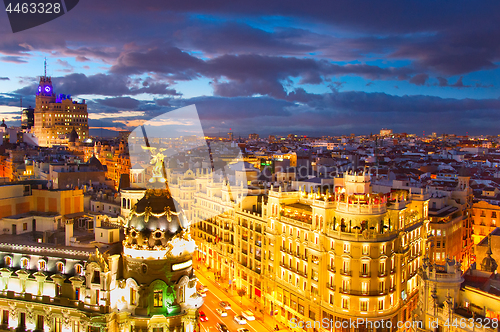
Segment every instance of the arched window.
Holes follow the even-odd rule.
[[[83,273],[83,266],[80,264],[76,264],[75,266],[75,270],[76,274],[82,275]]]
[[[5,262],[5,266],[7,267],[11,267],[12,265],[12,257],[10,256],[5,256],[4,260]]]
[[[57,270],[60,273],[64,273],[64,264],[63,262],[59,262],[56,264]]]
[[[24,269],[29,269],[29,262],[28,258],[24,257],[22,258],[21,259],[21,268]]]
[[[46,261],[42,259],[38,261],[38,270],[41,271],[45,271],[46,267]]]

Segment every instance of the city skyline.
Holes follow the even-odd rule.
[[[15,124],[20,120],[20,97],[24,106],[33,106],[38,77],[43,75],[43,60],[47,57],[48,75],[52,76],[56,93],[70,94],[77,99],[86,99],[89,109],[89,125],[92,135],[106,129],[131,130],[141,123],[171,110],[195,104],[200,114],[204,131],[211,134],[234,132],[244,135],[255,132],[260,134],[339,135],[376,133],[382,128],[390,127],[395,131],[421,135],[422,131],[463,135],[498,134],[495,116],[500,108],[496,81],[499,75],[494,14],[498,5],[491,3],[479,6],[470,3],[440,4],[421,2],[417,5],[406,6],[397,2],[373,3],[358,5],[344,2],[310,4],[268,3],[219,6],[196,1],[188,4],[150,4],[147,8],[131,0],[119,3],[81,3],[69,13],[44,25],[13,34],[6,18],[0,25],[0,62],[0,114],[6,121]]]

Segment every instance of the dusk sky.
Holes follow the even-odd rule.
[[[192,1],[107,1],[81,0],[77,6],[65,15],[38,27],[13,34],[4,10],[0,14],[0,112],[8,124],[20,125],[20,96],[24,106],[33,105],[39,75],[43,75],[43,61],[47,57],[48,75],[52,76],[56,93],[70,94],[77,99],[87,99],[91,134],[98,135],[101,129],[132,130],[145,121],[168,111],[195,104],[206,133],[225,134],[231,129],[236,135],[303,134],[315,136],[378,133],[381,128],[421,135],[433,132],[478,135],[500,135],[500,2],[496,1],[281,1],[224,1],[214,0]]]

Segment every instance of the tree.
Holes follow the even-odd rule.
[[[246,295],[246,290],[245,288],[241,288],[237,290],[237,291],[238,296],[240,296],[240,304],[242,301],[242,297]]]

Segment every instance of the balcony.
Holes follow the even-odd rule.
[[[387,276],[387,275],[386,271],[379,271],[378,273],[378,277],[383,277]]]
[[[362,278],[370,278],[371,276],[371,272],[366,272],[360,271],[359,273],[359,277]]]
[[[341,269],[340,272],[340,274],[347,276],[351,276],[352,275],[352,271],[348,270]]]
[[[339,292],[345,294],[347,294],[357,296],[377,296],[386,295],[387,293],[387,291],[380,292],[378,291],[363,291],[348,289],[339,288]]]
[[[336,267],[334,266],[328,265],[327,267],[328,271],[335,273],[336,271]]]
[[[333,291],[337,290],[336,289],[336,286],[330,283],[327,283],[327,288]]]

